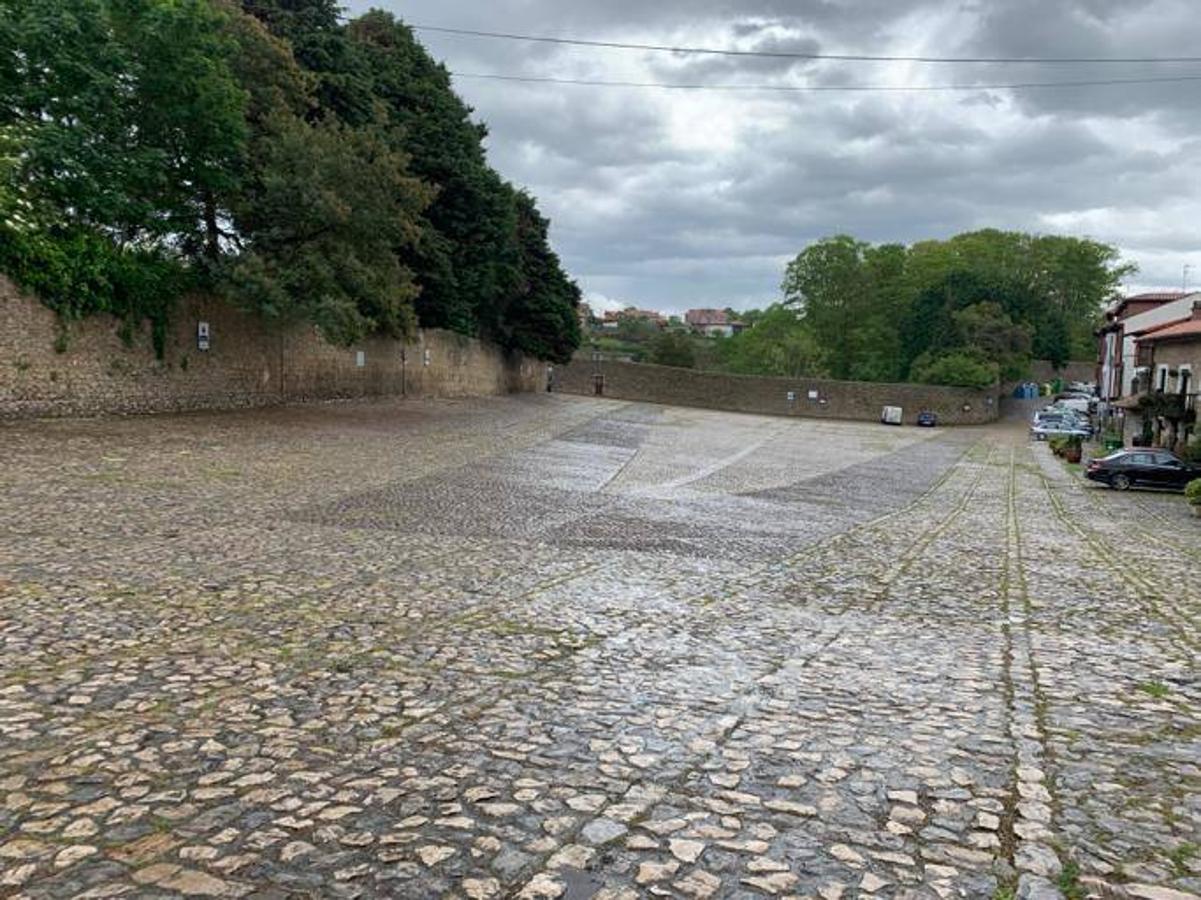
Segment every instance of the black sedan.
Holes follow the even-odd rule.
[[[1178,490],[1182,490],[1188,482],[1201,477],[1201,466],[1184,462],[1172,453],[1164,450],[1136,449],[1118,451],[1108,456],[1090,461],[1085,474],[1088,479],[1106,484],[1117,490],[1125,490],[1134,485]]]

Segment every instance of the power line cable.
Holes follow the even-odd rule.
[[[801,93],[875,92],[910,93],[961,92],[987,90],[1011,90],[1201,82],[1201,75],[1195,75],[1118,79],[1044,81],[1001,83],[918,85],[771,85],[693,84],[580,79],[463,72],[451,71],[451,75],[458,78],[524,83],[698,91]]]
[[[854,62],[901,62],[943,64],[1076,64],[1201,63],[1201,56],[1127,57],[949,57],[816,53],[781,51],[764,51],[690,47],[565,38],[415,24],[409,24],[414,30],[444,34],[493,39],[574,46],[698,55]]]

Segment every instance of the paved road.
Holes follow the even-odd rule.
[[[1201,531],[1177,497],[1089,490],[1012,425],[948,432],[765,418],[539,395],[495,401],[320,406],[252,413],[0,426],[0,893],[32,898],[186,895],[364,897],[982,897],[1128,896],[1164,900],[1201,895],[1201,683],[1198,679]]]

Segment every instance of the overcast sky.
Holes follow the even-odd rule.
[[[842,231],[870,241],[911,242],[983,227],[1084,235],[1117,244],[1142,269],[1130,287],[1180,287],[1183,264],[1192,263],[1191,286],[1201,285],[1201,82],[956,93],[829,93],[701,92],[500,82],[455,78],[456,89],[490,128],[489,159],[503,176],[534,193],[552,221],[552,241],[591,302],[599,308],[628,304],[674,312],[697,306],[762,306],[776,299],[785,263],[811,240]],[[350,14],[378,5],[415,24],[660,45],[906,56],[1201,56],[1201,13],[1195,0],[493,0],[349,0]],[[688,56],[491,40],[417,32],[430,51],[454,72],[563,78],[735,85],[936,85],[1201,75],[1201,65],[960,65],[828,62]]]

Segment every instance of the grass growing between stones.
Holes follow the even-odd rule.
[[[1086,892],[1080,881],[1080,870],[1078,864],[1073,861],[1069,861],[1064,865],[1058,880],[1058,887],[1067,900],[1086,900]]]
[[[1161,699],[1167,696],[1169,692],[1169,688],[1161,682],[1155,681],[1150,681],[1138,684],[1137,689],[1157,699]]]
[[[1195,844],[1186,843],[1179,846],[1169,853],[1168,857],[1172,864],[1174,870],[1177,875],[1183,877],[1190,874],[1189,861],[1201,854],[1201,847]]]

